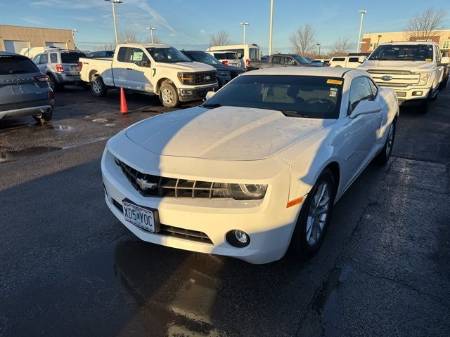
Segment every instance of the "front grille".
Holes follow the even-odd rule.
[[[209,84],[216,83],[217,80],[215,71],[210,71],[208,72],[201,72],[195,73],[194,79],[194,83],[192,84],[196,85]]]
[[[122,171],[130,182],[139,193],[144,196],[163,197],[173,197],[177,198],[181,197],[196,198],[224,198],[228,197],[228,190],[226,184],[221,183],[171,178],[164,177],[146,174],[140,172],[117,159],[116,158],[116,163],[122,170]]]
[[[373,79],[378,85],[387,87],[396,88],[405,88],[411,86],[417,85],[419,82],[420,76],[421,75],[410,71],[390,69],[369,69],[368,71],[372,76]],[[388,80],[384,79],[389,76]]]

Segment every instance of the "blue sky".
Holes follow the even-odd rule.
[[[149,33],[144,28],[151,25],[157,27],[157,34],[164,42],[172,44],[180,48],[205,48],[208,44],[210,35],[221,30],[228,32],[233,42],[241,42],[242,35],[239,23],[244,20],[250,23],[247,32],[247,41],[260,44],[266,50],[268,43],[268,30],[269,0],[227,0],[223,1],[199,0],[123,0],[124,4],[119,5],[119,29],[136,31],[142,39]],[[359,21],[358,9],[365,7],[368,11],[365,23],[365,31],[387,31],[404,30],[409,18],[429,7],[445,10],[449,13],[445,23],[446,28],[450,28],[450,0],[356,0],[352,1],[348,0],[275,0],[274,35],[274,51],[290,51],[289,36],[299,27],[304,24],[311,24],[316,32],[316,39],[326,48],[339,38],[347,38],[357,40]],[[83,49],[93,49],[98,46],[111,43],[113,39],[111,8],[110,4],[102,0],[0,0],[0,23],[19,25],[66,28],[75,28],[78,32],[76,38]]]

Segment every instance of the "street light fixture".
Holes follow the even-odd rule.
[[[363,9],[359,11],[360,15],[361,15],[360,20],[360,26],[358,39],[357,48],[357,49],[358,54],[361,50],[361,43],[363,27],[364,17],[367,13],[367,10]]]
[[[146,29],[150,31],[151,41],[152,45],[154,42],[154,35],[153,31],[154,31],[158,28],[152,27],[147,27]]]
[[[246,42],[246,26],[250,25],[249,24],[248,22],[241,22],[240,24],[243,28],[243,43],[245,46]]]
[[[111,2],[112,6],[112,11],[114,28],[115,36],[115,42],[117,46],[119,42],[119,41],[117,25],[116,13],[116,9],[115,8],[116,4],[120,4],[124,2],[121,0],[106,0],[104,1]]]

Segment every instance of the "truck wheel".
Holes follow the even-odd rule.
[[[166,81],[161,84],[159,98],[164,107],[173,108],[179,105],[179,99],[178,94],[176,89],[170,82]]]
[[[100,76],[96,76],[91,79],[91,91],[94,96],[98,97],[102,97],[106,95],[107,91],[107,89],[101,77]]]

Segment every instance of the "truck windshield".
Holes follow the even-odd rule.
[[[171,47],[165,48],[157,48],[151,47],[153,48],[147,48],[147,50],[155,61],[158,62],[167,63],[188,62],[192,62],[188,57],[175,48]]]
[[[383,45],[376,48],[376,49],[369,58],[369,60],[379,60],[402,61],[433,61],[433,45]]]
[[[183,53],[191,59],[191,60],[199,62],[208,64],[213,65],[221,64],[218,60],[209,54],[205,52],[199,51],[184,51]]]
[[[224,87],[202,105],[207,108],[213,108],[221,106],[232,106],[276,110],[281,112],[288,117],[294,117],[328,119],[337,119],[339,115],[343,79],[314,76],[295,76],[273,75],[247,75],[238,77]]]

